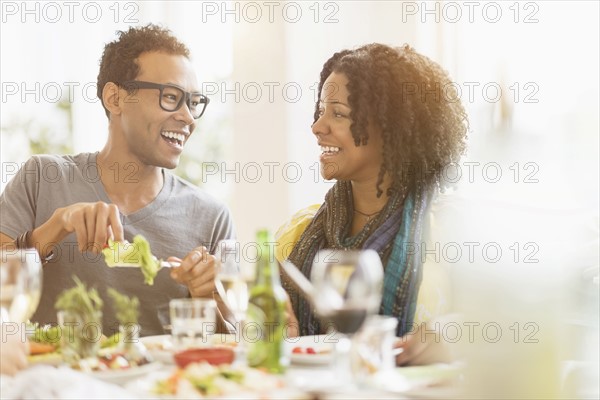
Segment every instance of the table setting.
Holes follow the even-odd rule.
[[[0,376],[1,399],[38,398],[232,398],[285,398],[304,399],[327,398],[398,398],[424,388],[450,383],[460,377],[460,367],[448,364],[402,368],[395,368],[394,334],[397,321],[393,318],[375,315],[381,296],[381,264],[377,255],[369,251],[345,252],[334,261],[327,261],[327,254],[318,254],[310,281],[300,281],[319,315],[331,325],[326,334],[295,337],[287,336],[285,330],[281,339],[281,373],[270,373],[266,367],[253,368],[257,338],[246,317],[256,291],[250,276],[257,273],[255,266],[231,263],[237,252],[224,242],[220,250],[216,286],[225,302],[235,313],[239,323],[237,333],[215,333],[216,303],[212,300],[192,298],[172,299],[169,306],[171,334],[139,337],[136,322],[137,299],[117,293],[111,294],[122,307],[116,311],[123,328],[116,335],[86,342],[79,341],[85,330],[67,330],[69,325],[80,326],[66,317],[88,318],[81,325],[98,327],[98,315],[104,310],[95,290],[75,280],[75,286],[61,295],[56,304],[64,309],[59,310],[59,324],[55,326],[35,326],[26,323],[36,305],[36,292],[40,290],[42,269],[31,250],[19,253],[21,261],[1,268],[13,271],[3,275],[2,287],[3,291],[2,315],[3,335],[27,332],[30,343],[49,347],[51,351],[29,356],[29,367],[13,376]],[[293,271],[294,266],[287,264],[285,269]],[[22,305],[25,297],[30,303]]]

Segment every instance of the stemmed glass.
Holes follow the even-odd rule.
[[[335,350],[335,365],[338,376],[342,384],[351,384],[350,354],[351,338],[361,327],[368,316],[377,313],[381,302],[383,279],[383,268],[378,253],[372,250],[328,250],[319,250],[312,265],[311,280],[315,288],[315,295],[314,299],[316,312],[324,324],[332,325],[337,332]]]
[[[35,249],[4,249],[0,251],[0,322],[25,322],[31,317],[37,308],[40,299],[42,282],[42,268],[39,255]]]
[[[249,284],[254,280],[254,274],[250,264],[244,263],[241,256],[241,248],[240,243],[234,240],[223,240],[218,243],[215,253],[216,263],[216,273],[215,284],[219,294],[232,313],[236,321],[239,325],[236,328],[240,338],[238,346],[241,355],[244,350],[243,330],[249,298]]]

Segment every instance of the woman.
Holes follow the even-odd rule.
[[[338,181],[325,195],[325,202],[318,208],[304,210],[278,231],[278,259],[287,258],[309,277],[315,253],[322,248],[351,249],[371,248],[378,252],[384,266],[384,288],[380,314],[396,316],[399,320],[397,336],[415,332],[415,325],[426,321],[433,313],[425,310],[420,318],[414,319],[418,303],[436,290],[425,291],[421,284],[423,273],[421,256],[418,250],[428,208],[436,192],[442,187],[444,166],[457,162],[464,151],[468,123],[467,116],[448,75],[440,66],[408,46],[393,48],[380,44],[369,44],[353,50],[345,50],[335,54],[325,63],[320,76],[319,99],[316,106],[312,131],[322,152],[320,158],[321,174],[325,179]],[[290,281],[284,276],[284,286],[289,293],[301,335],[320,334],[322,329],[318,319]],[[284,253],[292,243],[294,247],[289,255]]]

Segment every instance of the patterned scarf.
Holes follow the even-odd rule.
[[[399,322],[397,332],[398,337],[411,330],[414,317],[418,292],[422,277],[420,246],[423,222],[430,200],[430,191],[422,190],[413,190],[405,197],[400,193],[393,194],[383,209],[375,218],[371,219],[357,235],[349,236],[354,209],[353,204],[351,183],[347,181],[338,181],[327,193],[324,202],[290,254],[289,260],[297,266],[306,277],[310,278],[313,260],[317,252],[322,249],[372,249],[378,252],[384,266],[384,286],[380,314],[397,316]],[[284,273],[282,284],[289,294],[300,326],[300,335],[322,334],[319,320],[314,314],[310,304],[303,298],[288,277]]]

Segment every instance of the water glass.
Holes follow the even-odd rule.
[[[35,249],[1,249],[0,254],[0,321],[5,322],[23,322],[28,320],[32,316],[38,305],[41,293],[42,275],[42,269],[39,255]]]
[[[350,358],[351,338],[361,327],[368,316],[376,313],[381,301],[383,282],[383,268],[378,254],[373,250],[365,250],[355,251],[351,250],[323,249],[316,254],[311,273],[311,280],[315,288],[314,302],[317,315],[321,318],[322,324],[333,325],[337,333],[334,355],[335,376],[339,382],[340,387],[351,388],[353,384]]]
[[[170,317],[172,330],[171,335],[175,348],[185,348],[196,347],[204,345],[208,342],[207,336],[216,332],[216,302],[210,299],[190,298],[172,299],[169,304],[170,308]]]
[[[360,384],[365,382],[374,374],[393,369],[395,366],[395,354],[394,350],[395,334],[398,321],[396,317],[389,317],[377,315],[368,318],[360,331],[355,334],[352,340],[351,357],[351,368],[354,379]]]
[[[244,262],[241,255],[241,248],[240,243],[233,240],[221,240],[218,244],[215,254],[216,262],[216,269],[215,286],[220,296],[234,315],[236,321],[240,325],[235,329],[241,332],[248,305],[249,295],[249,286],[255,279],[255,270],[254,265]]]

